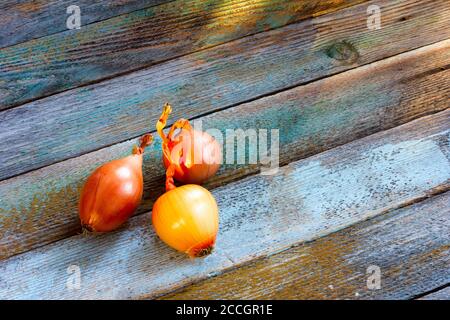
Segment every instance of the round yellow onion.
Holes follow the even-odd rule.
[[[198,257],[207,255],[211,253],[214,247],[219,226],[218,207],[214,198],[208,190],[198,185],[191,184],[175,187],[169,177],[166,186],[168,191],[158,198],[153,207],[152,216],[152,222],[155,230],[160,239],[173,248],[192,257]]]

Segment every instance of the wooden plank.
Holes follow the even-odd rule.
[[[272,29],[316,15],[324,14],[365,0],[256,0],[234,0],[225,2],[220,0],[179,0],[140,10],[85,26],[78,30],[69,30],[9,47],[0,50],[0,73],[2,77],[0,83],[1,108],[6,108],[85,84],[121,74],[192,52],[252,34]]]
[[[408,299],[437,285],[441,285],[450,281],[450,222],[448,218],[450,213],[450,192],[389,213],[364,222],[317,240],[256,261],[242,267],[185,288],[179,292],[162,297],[164,299],[393,299]],[[379,270],[380,288],[376,287],[370,278]],[[450,297],[447,291],[428,298]]]
[[[141,9],[171,1],[172,0],[123,0],[101,1],[79,0],[75,2],[70,0],[3,0],[0,4],[0,47],[1,48],[60,32],[67,30],[66,21],[69,16],[66,11],[69,6],[74,4],[80,7],[81,13],[81,20],[82,26]]]
[[[0,298],[16,299],[109,298],[134,298],[161,295],[254,259],[283,250],[297,243],[317,238],[390,210],[449,189],[450,185],[449,138],[450,110],[432,116],[428,116],[399,127],[373,135],[281,168],[276,175],[256,175],[214,190],[213,193],[218,202],[221,222],[216,249],[213,254],[202,259],[191,259],[166,246],[157,239],[151,228],[149,214],[133,217],[126,228],[113,233],[101,235],[80,235],[4,260],[0,264]],[[68,290],[66,286],[68,275],[67,270],[70,265],[78,265],[81,273],[81,285],[79,290]],[[436,237],[449,236],[438,229]],[[436,226],[447,225],[442,220]]]
[[[418,299],[421,300],[450,300],[450,286],[448,286],[440,290],[426,295]],[[448,269],[448,264],[447,267]]]
[[[201,118],[204,129],[217,128],[223,131],[237,128],[280,129],[280,163],[285,164],[353,140],[412,120],[421,116],[448,108],[449,94],[449,70],[444,67],[450,63],[450,41],[438,44],[344,73],[316,82]],[[0,256],[4,258],[40,245],[58,240],[79,231],[80,226],[77,212],[78,190],[91,171],[103,162],[129,154],[134,141],[128,141],[0,182]],[[156,140],[146,153],[144,164],[145,189],[144,202],[138,212],[150,211],[153,201],[162,193],[164,172],[161,162],[161,152],[160,139]],[[212,188],[258,171],[259,165],[243,165],[227,164],[222,166],[218,176],[211,180],[206,186]]]
[[[74,90],[0,113],[0,179],[6,178],[76,156],[138,136],[153,128],[161,112],[161,105],[168,100],[174,105],[175,112],[171,120],[180,117],[193,118],[274,92],[374,61],[450,37],[450,29],[446,27],[450,11],[445,9],[448,4],[437,1],[395,1],[386,0],[373,2],[383,6],[383,29],[378,31],[368,30],[366,26],[366,4],[284,28],[185,57],[159,65],[149,69],[103,83]],[[353,63],[344,61],[329,49],[338,47],[345,39],[359,55],[358,61]],[[426,33],[428,37],[410,37],[413,32]],[[403,16],[412,17],[401,22]],[[33,139],[29,139],[29,132],[33,132]]]

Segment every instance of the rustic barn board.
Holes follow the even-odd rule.
[[[299,84],[371,62],[430,43],[450,37],[450,29],[446,27],[445,15],[450,15],[450,11],[440,1],[376,1],[383,6],[383,28],[379,31],[368,30],[366,26],[366,5],[362,5],[281,29],[171,61],[146,70],[91,86],[77,89],[0,113],[0,176],[0,180],[90,151],[135,137],[153,128],[160,114],[162,104],[167,100],[173,104],[175,112],[171,120],[180,117],[190,118],[221,109]],[[356,62],[342,60],[338,53],[344,43],[352,43],[351,47],[359,57]],[[419,30],[428,37],[410,37]],[[400,19],[405,16],[412,17],[404,21]],[[29,132],[33,132],[33,139],[29,139]]]
[[[212,191],[219,204],[221,225],[215,253],[202,259],[191,259],[163,245],[151,230],[149,215],[142,215],[132,218],[126,228],[113,233],[101,235],[80,235],[4,260],[0,264],[0,298],[60,299],[65,298],[127,298],[150,297],[168,292],[262,256],[272,254],[298,243],[320,237],[382,213],[449,189],[450,164],[448,123],[450,111],[445,111],[350,143],[283,167],[274,175],[255,175]],[[81,286],[79,290],[67,290],[66,285],[68,277],[67,270],[72,265],[77,265],[81,272]],[[448,233],[435,229],[438,238]],[[447,226],[440,221],[434,228]],[[432,232],[419,223],[419,228]]]
[[[420,298],[419,300],[450,300],[450,286],[448,286],[440,290],[426,295]],[[447,264],[447,268],[448,270],[448,266]],[[447,206],[448,208],[448,203]]]
[[[49,35],[67,30],[66,22],[68,17],[67,8],[72,5],[76,5],[80,7],[81,13],[81,20],[82,26],[148,7],[168,2],[173,0],[122,0],[102,1],[80,0],[75,1],[69,0],[3,0],[0,4],[0,48],[6,47],[33,39]]]
[[[33,40],[20,44],[0,49],[0,73],[2,77],[0,81],[0,99],[2,108],[18,105],[22,103],[81,85],[121,74],[198,50],[216,45],[248,35],[276,28],[309,17],[322,14],[364,1],[360,0],[235,0],[231,1],[213,0],[179,0],[140,10],[85,26],[78,30],[71,30]]]
[[[448,75],[449,71],[446,67],[450,60],[450,41],[438,44],[344,73],[316,82],[201,118],[204,128],[217,128],[221,130],[240,128],[278,128],[280,132],[280,163],[285,164],[381,130],[388,129],[421,116],[448,108],[449,94]],[[0,182],[0,256],[4,258],[40,245],[61,239],[78,231],[80,227],[77,211],[78,189],[92,170],[103,162],[129,154],[134,141],[129,141]],[[145,200],[139,212],[150,210],[153,202],[162,192],[164,172],[161,162],[160,140],[156,139],[155,144],[148,149],[144,162],[145,180]],[[259,165],[229,165],[223,165],[218,176],[206,185],[211,188],[257,171]]]
[[[448,218],[450,214],[450,193],[448,192],[422,202],[385,214],[317,240],[253,262],[247,265],[188,287],[176,293],[165,296],[164,299],[409,299],[423,292],[446,283],[450,281],[450,222]],[[380,277],[380,286],[377,290],[371,279],[378,266]],[[449,290],[429,298],[449,297]]]

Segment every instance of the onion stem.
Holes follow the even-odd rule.
[[[169,103],[165,103],[163,109],[163,111],[156,125],[156,128],[158,133],[162,139],[164,144],[166,144],[168,141],[168,137],[164,134],[163,130],[166,125],[168,117],[172,111],[172,109]]]
[[[166,192],[172,190],[176,188],[175,184],[174,183],[174,179],[173,177],[175,173],[175,166],[174,164],[170,164],[166,171],[166,181],[165,185],[166,189]]]
[[[153,141],[153,136],[149,133],[150,134],[146,134],[140,138],[140,145],[138,146],[136,145],[133,147],[132,154],[136,154],[139,155],[143,154],[146,147],[150,145]]]

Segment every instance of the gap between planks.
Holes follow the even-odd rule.
[[[434,112],[448,108],[448,89],[446,71],[439,68],[450,60],[450,40],[341,74],[330,78],[240,106],[237,110],[229,109],[213,114],[202,119],[209,127],[225,129],[232,124],[237,128],[258,128],[263,127],[280,129],[280,163],[285,164],[331,148]],[[77,211],[78,190],[84,180],[97,165],[130,152],[134,140],[124,143],[8,180],[0,181],[0,223],[1,257],[4,258],[74,234],[80,229]],[[144,201],[138,213],[151,210],[153,200],[163,192],[164,170],[160,162],[161,156],[160,143],[158,139],[149,149],[144,161],[145,187]],[[257,171],[257,167],[231,165],[224,165],[218,176],[205,186],[213,188]]]
[[[450,284],[446,284],[446,285],[436,290],[433,290],[433,292],[429,292],[425,295],[423,295],[417,298],[419,300],[450,300]]]
[[[106,299],[111,298],[120,299],[159,296],[250,261],[326,235],[429,195],[437,190],[444,191],[449,189],[450,165],[449,130],[450,109],[435,115],[424,117],[401,126],[375,134],[283,167],[273,176],[255,175],[212,191],[220,207],[221,225],[216,249],[213,254],[203,259],[191,259],[170,249],[160,241],[152,231],[148,214],[132,218],[126,228],[116,232],[103,235],[75,236],[0,262],[1,297],[11,299]],[[82,274],[82,285],[79,290],[71,291],[66,289],[67,275],[66,270],[71,265],[80,266]],[[449,233],[438,232],[438,236],[443,237]]]
[[[383,29],[379,31],[366,30],[366,5],[361,5],[259,35],[178,59],[129,75],[91,86],[77,89],[18,107],[0,113],[0,157],[4,160],[0,164],[0,180],[8,178],[124,141],[153,129],[161,111],[161,104],[170,100],[175,110],[170,122],[177,118],[194,118],[231,107],[319,79],[438,41],[450,38],[450,30],[446,32],[446,16],[450,13],[440,1],[406,1],[394,2],[385,0],[376,2],[383,7]],[[348,49],[358,56],[357,61],[343,60],[336,52],[327,50],[343,43],[353,43]],[[428,37],[409,37],[410,32],[428,33]],[[401,16],[412,16],[409,20],[402,21]],[[34,135],[33,139],[28,138],[30,130]]]
[[[69,6],[74,4],[80,7],[81,15],[82,27],[111,18],[132,13],[142,9],[174,1],[176,0],[111,0],[106,3],[98,1],[84,0],[79,0],[75,3],[71,0],[55,0],[46,2],[29,0],[24,1],[10,0],[4,1],[0,6],[0,28],[3,32],[0,35],[0,49],[19,44],[32,40],[36,40],[46,36],[69,30],[67,29],[66,22],[70,15],[65,12]],[[76,33],[75,29],[72,33]]]

